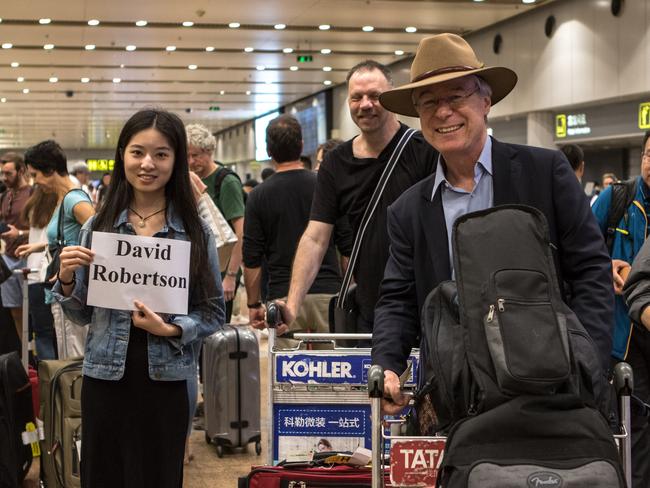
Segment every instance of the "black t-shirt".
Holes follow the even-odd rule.
[[[268,300],[285,297],[288,292],[293,261],[299,241],[309,221],[311,203],[316,185],[316,175],[310,171],[301,169],[278,172],[251,191],[248,197],[244,222],[243,261],[246,267],[253,268],[261,266],[263,256],[266,256],[269,281]],[[341,280],[335,249],[331,240],[318,274],[308,293],[312,294],[319,293],[333,294],[338,292]]]
[[[425,141],[421,133],[417,132],[405,147],[384,191],[363,240],[354,274],[357,285],[357,302],[364,316],[372,320],[375,305],[378,299],[380,285],[388,257],[389,242],[387,232],[387,207],[391,204],[407,189],[435,171],[438,153]],[[361,159],[354,157],[352,140],[343,143],[327,154],[318,172],[318,182],[312,205],[311,219],[331,224],[335,223],[340,216],[347,215],[355,237],[365,209],[380,178],[382,172],[401,136],[409,128],[402,123],[400,129],[377,158],[365,158]]]

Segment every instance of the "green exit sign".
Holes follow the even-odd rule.
[[[209,109],[209,111],[220,111],[220,106],[210,106]]]
[[[313,56],[311,55],[298,55],[297,58],[297,62],[303,63],[308,62],[312,62],[313,60]]]

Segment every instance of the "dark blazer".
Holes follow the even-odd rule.
[[[544,213],[549,225],[551,241],[558,249],[556,263],[559,277],[568,284],[571,296],[570,305],[596,344],[605,368],[609,365],[613,324],[613,293],[611,263],[603,238],[585,195],[562,152],[526,146],[501,143],[493,139],[492,149],[494,205],[517,203],[533,206]],[[375,313],[372,361],[399,374],[404,370],[410,348],[419,346],[420,312],[427,296],[438,283],[451,278],[447,236],[440,187],[431,201],[435,173],[409,189],[388,209],[388,230],[390,241],[390,254],[381,286],[380,297]]]

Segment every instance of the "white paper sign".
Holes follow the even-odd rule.
[[[87,301],[88,305],[121,310],[136,310],[133,302],[136,298],[157,313],[187,314],[188,304],[189,272],[191,244],[187,241],[101,232],[92,232],[92,249],[95,253],[95,258],[89,269],[89,276]]]

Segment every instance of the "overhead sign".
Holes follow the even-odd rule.
[[[86,163],[90,171],[113,171],[115,162],[113,159],[86,159]]]
[[[561,138],[568,136],[586,135],[591,134],[591,127],[588,126],[587,121],[587,117],[585,113],[579,113],[575,114],[556,114],[556,137]]]
[[[443,458],[445,443],[445,438],[432,438],[430,439],[404,440],[394,440],[390,453],[391,465],[390,474],[391,486],[400,487],[435,487],[439,469]]]
[[[298,55],[297,58],[297,62],[302,63],[308,62],[312,62],[313,60],[313,56],[311,55]]]
[[[638,125],[640,129],[650,129],[650,102],[644,102],[640,103],[638,113]]]
[[[187,241],[101,232],[92,232],[92,249],[95,253],[94,260],[89,269],[87,305],[122,310],[136,310],[133,301],[137,299],[155,312],[186,315],[188,306],[189,271],[191,243]]]

